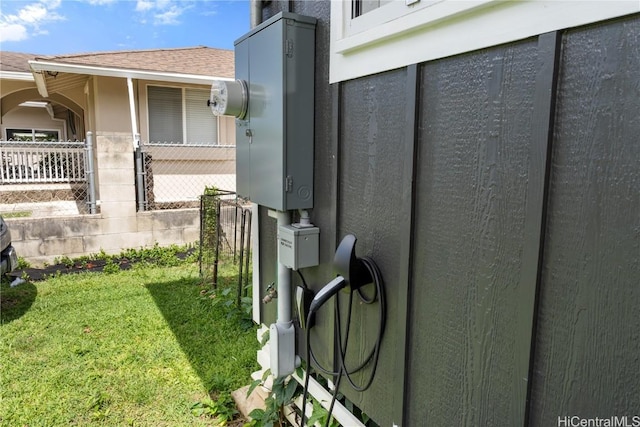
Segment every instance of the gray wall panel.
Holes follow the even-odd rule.
[[[277,233],[276,220],[268,216],[268,209],[264,207],[259,207],[259,248],[260,252],[258,255],[260,258],[260,300],[267,294],[266,289],[272,283],[277,283],[278,270],[277,267]],[[277,300],[274,300],[267,304],[261,304],[261,322],[266,325],[277,322]]]
[[[347,384],[341,389],[347,397],[381,425],[392,425],[393,383],[402,372],[394,372],[396,349],[398,309],[397,305],[400,273],[401,232],[404,222],[410,219],[401,217],[403,173],[405,156],[404,152],[406,73],[403,69],[348,82],[344,85],[342,100],[341,153],[338,231],[339,238],[350,232],[358,237],[357,250],[359,256],[371,256],[378,264],[384,277],[388,319],[395,320],[388,323],[375,380],[370,390],[365,393],[354,392]],[[370,307],[357,303],[357,296],[352,319],[352,332],[347,360],[353,366],[364,358],[375,343],[379,319],[377,303]],[[356,376],[361,384],[365,377]]]
[[[640,414],[640,48],[640,17],[630,18],[568,32],[564,38],[561,78],[559,85],[544,266],[540,297],[532,397],[531,426],[556,425],[559,416],[604,417]]]
[[[537,46],[535,41],[490,49],[426,64],[423,68],[417,173],[415,238],[413,260],[408,387],[408,425],[517,426],[524,422],[530,333],[522,333],[521,314],[523,310],[533,315],[534,298],[523,299],[521,276],[530,147],[536,73]]]

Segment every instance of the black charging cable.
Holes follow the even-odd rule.
[[[363,367],[368,365],[371,361],[372,369],[368,379],[363,385],[357,385],[351,375],[358,371],[350,371],[345,364],[346,354],[346,343],[340,350],[340,367],[345,377],[353,389],[359,392],[364,392],[371,386],[377,369],[382,339],[386,325],[386,302],[383,283],[381,274],[376,264],[369,257],[363,257],[361,260],[371,275],[375,288],[376,293],[369,299],[364,296],[360,287],[357,291],[363,303],[368,304],[373,304],[378,298],[379,318],[379,324],[377,337],[371,355],[367,360]],[[347,326],[351,324],[351,307],[349,307]],[[338,334],[341,331],[340,324],[338,324]]]
[[[344,340],[341,333],[343,328],[341,319],[339,297],[336,293],[335,309],[338,351],[338,371],[334,372],[323,367],[318,362],[311,348],[311,326],[306,328],[306,359],[308,363],[303,389],[301,427],[304,427],[306,418],[305,408],[307,398],[312,360],[320,372],[336,377],[332,397],[327,416],[326,426],[329,426],[342,378],[346,378],[353,389],[360,392],[364,392],[370,387],[374,380],[379,358],[381,344],[386,324],[386,301],[382,276],[375,262],[370,257],[361,258],[363,264],[370,274],[374,288],[374,293],[371,297],[367,297],[360,288],[349,293],[349,301],[345,329]],[[362,303],[369,305],[378,301],[379,309],[379,326],[375,344],[370,353],[359,366],[350,370],[345,363],[351,325],[351,316],[353,305],[353,295],[356,291]],[[362,385],[358,385],[351,376],[361,371],[370,364],[372,365],[369,377]],[[310,325],[316,310],[311,310],[308,314],[307,325]]]
[[[300,270],[298,269],[299,270],[295,270],[298,274],[302,282],[302,285],[305,290],[308,290],[308,286],[306,281]]]

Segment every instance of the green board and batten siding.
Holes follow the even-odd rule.
[[[550,426],[563,416],[602,417],[640,414],[640,15],[634,15],[334,84],[328,85],[330,1],[274,1],[263,10],[265,19],[284,9],[317,18],[316,39],[314,223],[321,228],[320,266],[302,271],[315,291],[335,276],[331,264],[337,243],[348,232],[358,236],[358,254],[372,256],[382,268],[388,299],[388,323],[376,379],[369,391],[361,394],[344,387],[344,393],[382,426]],[[261,209],[261,281],[264,287],[275,280],[275,221]],[[358,308],[354,313],[350,358],[365,353],[375,332],[376,312]],[[321,314],[312,339],[323,364],[331,363],[333,325],[331,308]],[[267,324],[275,320],[274,305],[266,307],[262,320]]]

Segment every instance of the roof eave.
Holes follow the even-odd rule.
[[[34,78],[31,73],[27,72],[5,71],[0,71],[0,79],[12,80],[19,81],[34,81]]]
[[[230,78],[189,74],[139,70],[119,68],[114,68],[94,66],[46,61],[30,60],[29,65],[34,72],[34,76],[39,72],[43,71],[60,72],[98,76],[140,79],[156,81],[161,81],[177,83],[200,84],[210,84],[215,80],[222,80],[231,81],[235,79]]]

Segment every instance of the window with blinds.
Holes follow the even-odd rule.
[[[149,138],[151,143],[195,145],[218,145],[218,124],[217,117],[213,116],[207,105],[207,101],[209,94],[207,90],[153,86],[147,86],[149,125]]]

